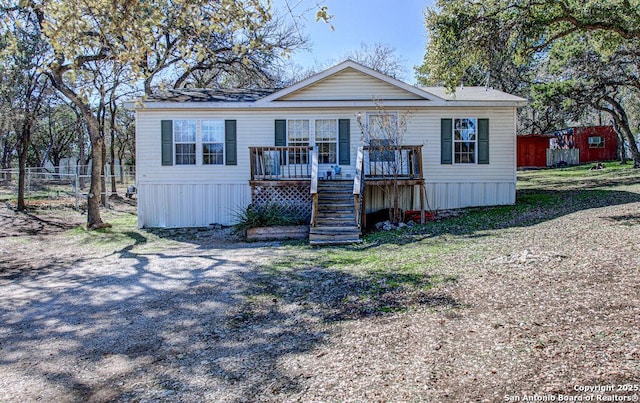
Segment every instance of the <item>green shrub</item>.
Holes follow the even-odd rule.
[[[238,213],[236,218],[238,222],[234,227],[236,233],[244,233],[247,229],[259,227],[280,226],[299,225],[308,224],[310,218],[306,215],[301,213],[296,206],[285,205],[276,203],[269,203],[258,206],[251,204],[245,209]]]

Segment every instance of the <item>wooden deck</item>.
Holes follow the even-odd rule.
[[[358,148],[356,159],[356,171],[353,178],[343,178],[323,179],[319,177],[317,151],[310,147],[250,147],[252,202],[265,202],[257,199],[255,189],[271,188],[262,199],[275,198],[284,203],[310,206],[310,243],[317,245],[358,242],[360,233],[366,225],[366,208],[365,187],[382,187],[389,191],[389,186],[397,185],[402,188],[420,186],[420,207],[424,211],[424,182],[421,145],[376,147],[368,146]]]

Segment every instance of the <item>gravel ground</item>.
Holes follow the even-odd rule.
[[[370,297],[370,280],[357,274],[310,265],[293,273],[274,269],[273,261],[331,256],[333,251],[275,244],[247,244],[230,242],[225,231],[162,233],[140,231],[127,233],[130,239],[115,250],[110,244],[82,243],[68,232],[83,218],[57,212],[22,215],[0,206],[0,401],[523,401],[525,397],[566,395],[634,398],[634,392],[585,392],[580,388],[625,385],[640,388],[640,225],[640,186],[624,184],[624,198],[618,205],[576,209],[537,223],[469,234],[420,240],[406,247],[419,248],[437,243],[454,245],[426,266],[431,274],[457,279],[416,291],[399,290]],[[399,310],[380,309],[399,305]]]

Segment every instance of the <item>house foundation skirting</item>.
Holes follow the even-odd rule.
[[[252,205],[258,206],[273,203],[287,206],[306,216],[310,217],[311,214],[312,200],[310,192],[310,181],[250,181]]]

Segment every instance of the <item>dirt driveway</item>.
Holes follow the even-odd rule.
[[[367,246],[354,250],[341,248],[321,250],[295,245],[230,243],[212,232],[172,234],[133,230],[121,232],[107,242],[72,229],[82,218],[57,214],[20,215],[0,206],[0,401],[516,401],[524,396],[595,395],[583,388],[625,385],[640,387],[640,199],[640,186],[597,193],[608,200],[582,206],[527,224],[474,232],[429,234],[411,241]],[[429,277],[404,279],[416,287],[397,287],[379,271],[398,271],[417,265]],[[346,268],[373,265],[372,275]],[[635,390],[607,393],[633,399]]]
[[[115,251],[96,245],[85,247],[63,232],[77,225],[82,217],[49,215],[22,215],[3,207],[0,212],[0,240],[3,244],[0,254],[0,318],[0,401],[59,401],[165,399],[193,400],[241,397],[261,392],[258,388],[274,377],[275,363],[268,360],[273,340],[286,332],[285,328],[264,329],[269,335],[248,330],[238,335],[233,324],[244,299],[239,297],[252,282],[253,266],[275,254],[274,249],[252,245],[224,243],[218,248],[213,237],[198,243],[156,242],[147,249],[143,236],[131,232],[131,245]],[[252,383],[236,389],[231,386],[243,376],[242,362],[252,360],[258,350],[264,359]],[[218,375],[214,378],[208,376],[212,371]]]

